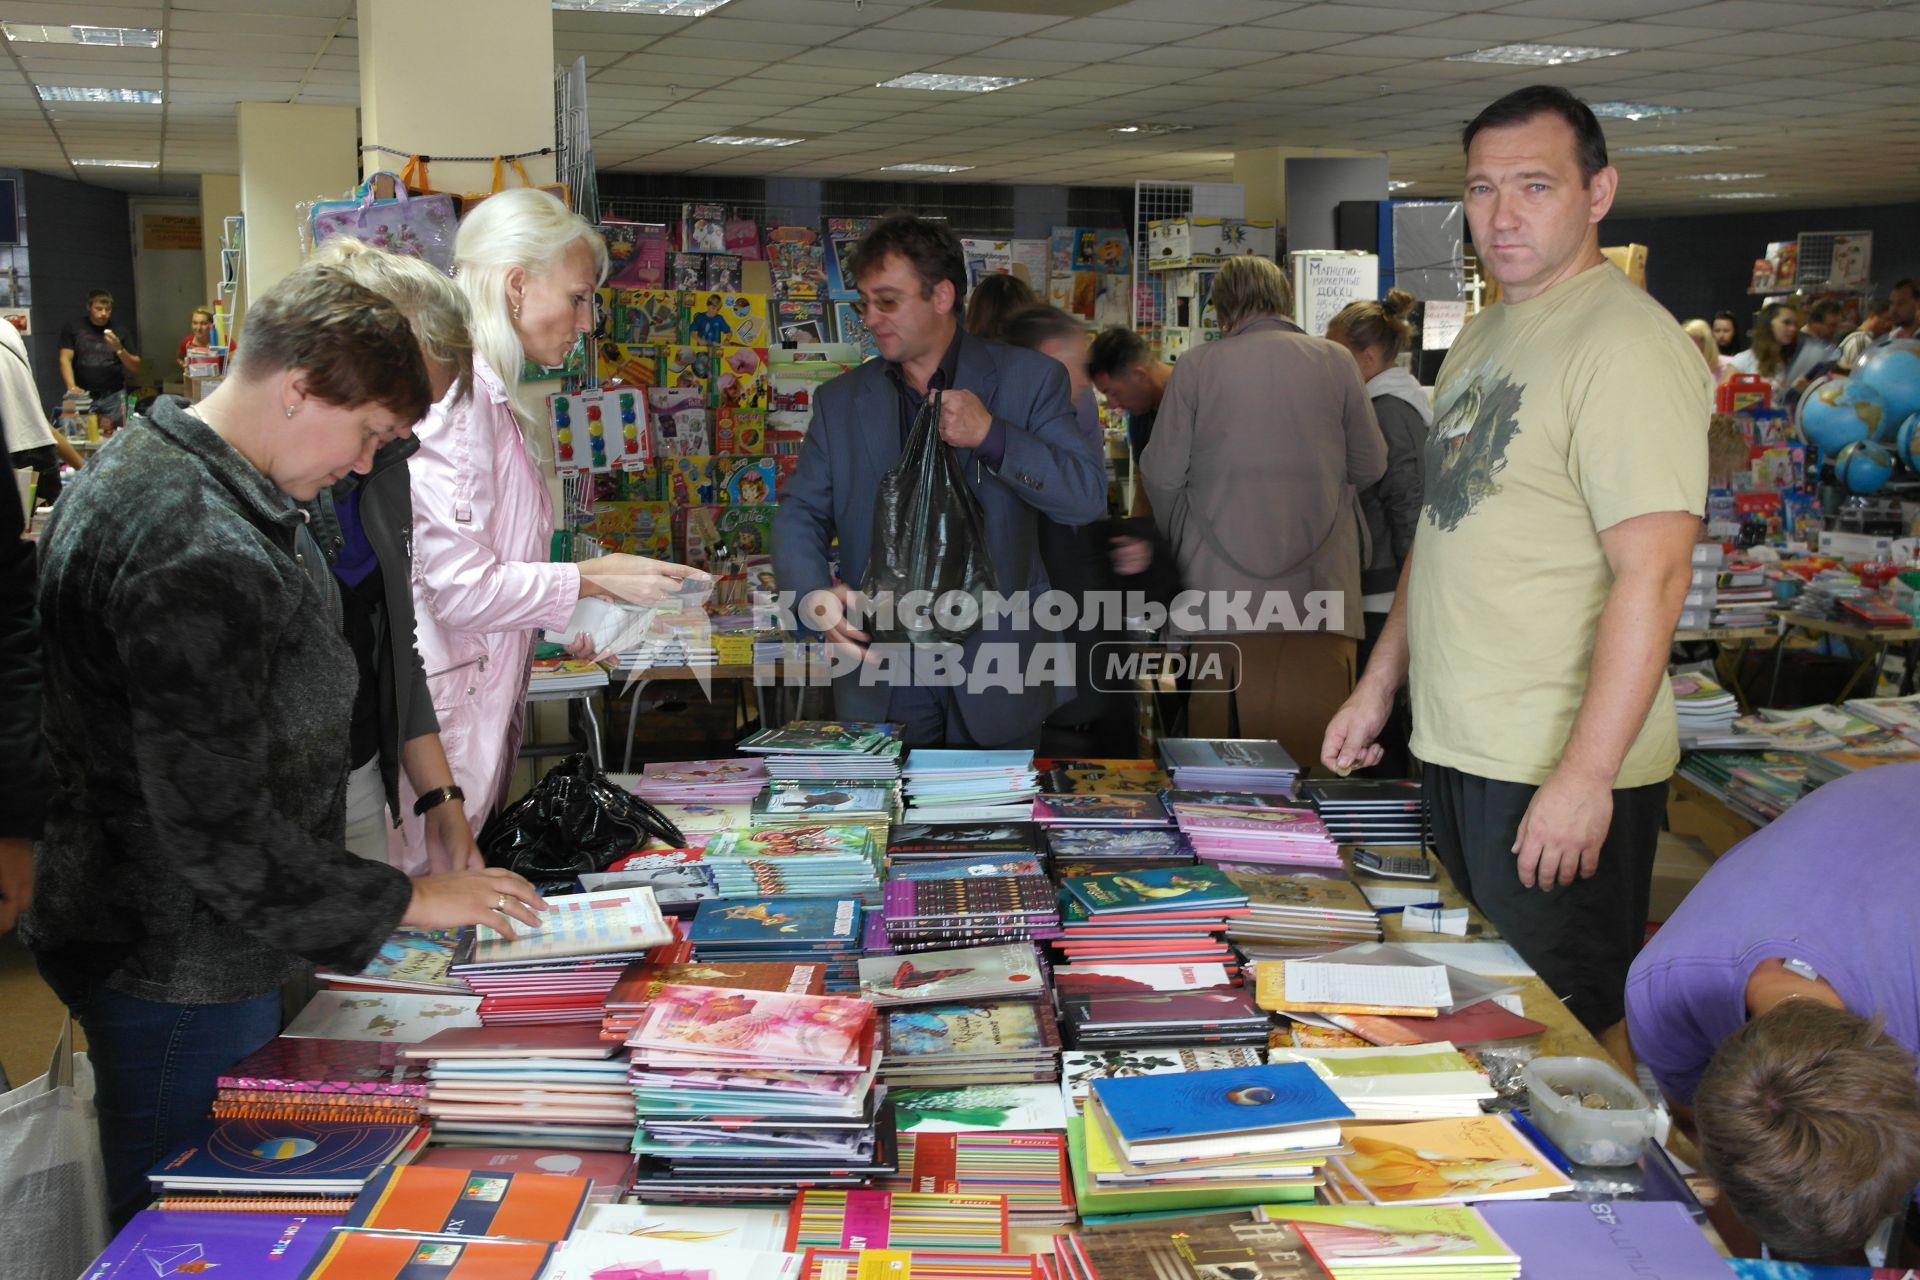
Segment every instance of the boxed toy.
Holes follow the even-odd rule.
[[[648,426],[645,392],[638,388],[558,393],[547,398],[549,421],[554,443],[556,470],[604,473],[615,469],[642,470],[652,461],[652,441]]]
[[[646,392],[652,428],[654,454],[661,458],[710,454],[712,436],[704,389],[697,387],[653,387]]]

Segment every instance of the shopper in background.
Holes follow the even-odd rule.
[[[342,634],[337,590],[298,506],[350,471],[366,471],[379,444],[405,433],[430,403],[427,375],[406,320],[393,305],[331,270],[307,267],[294,272],[249,304],[247,349],[228,378],[199,406],[163,396],[146,419],[111,440],[52,514],[43,539],[39,597],[45,641],[44,723],[54,778],[23,935],[47,980],[83,1025],[95,1071],[101,1143],[116,1226],[151,1198],[145,1172],[204,1124],[219,1073],[272,1038],[280,1026],[279,988],[313,961],[353,971],[365,965],[398,926],[534,925],[544,904],[525,881],[501,869],[416,877],[354,855],[342,846],[345,765],[356,668]]]
[[[86,461],[65,434],[51,426],[40,400],[24,339],[15,325],[0,321],[0,437],[14,468],[37,472],[36,501],[56,502],[63,486],[60,468],[63,462],[78,472]]]
[[[7,781],[0,793],[0,935],[12,929],[31,900],[33,884],[33,842],[40,834],[45,809],[46,773],[41,726],[41,663],[36,604],[36,543],[27,539],[28,513],[17,497],[18,489],[10,484],[0,498],[0,777]],[[11,428],[11,401],[0,402]],[[0,1086],[4,1086],[4,1070],[0,1068]]]
[[[359,677],[352,715],[345,843],[359,855],[393,863],[410,875],[483,866],[464,805],[442,803],[428,810],[423,825],[424,845],[408,851],[398,837],[402,807],[398,783],[403,769],[414,793],[429,794],[454,785],[415,639],[411,544],[413,513],[408,460],[420,446],[409,432],[379,446],[366,473],[349,473],[304,507],[340,589],[345,639],[352,648]],[[310,261],[332,267],[393,304],[407,320],[423,356],[433,402],[463,398],[471,392],[473,351],[465,297],[449,277],[417,258],[374,249],[351,237],[334,237],[319,249]]]
[[[1800,312],[1797,304],[1789,301],[1774,301],[1763,307],[1749,336],[1749,349],[1734,357],[1733,372],[1764,377],[1775,385],[1775,401],[1780,400],[1786,384],[1783,376],[1797,355],[1800,329]]]
[[[1042,722],[1071,692],[1051,682],[1024,680],[1039,656],[1070,662],[1052,637],[1015,617],[990,621],[967,638],[952,669],[960,684],[918,684],[870,649],[871,634],[843,612],[866,577],[873,533],[875,496],[883,477],[895,467],[918,416],[933,391],[940,391],[939,439],[956,450],[967,485],[982,506],[988,553],[1001,595],[1044,592],[1049,584],[1037,550],[1039,519],[1075,526],[1097,519],[1105,509],[1106,477],[1099,453],[1075,424],[1067,374],[1055,360],[970,336],[960,325],[959,306],[967,278],[959,239],[943,224],[897,214],[881,221],[855,248],[849,263],[861,313],[881,355],[820,387],[797,469],[783,485],[774,524],[774,560],[780,591],[842,611],[823,631],[837,651],[862,658],[862,669],[835,678],[836,715],[849,720],[901,722],[907,746],[1003,747],[1038,745]],[[838,580],[831,571],[830,548],[838,538]],[[999,670],[1011,680],[974,677]]]
[[[1920,288],[1913,279],[1900,279],[1889,290],[1891,326],[1875,343],[1880,345],[1892,340],[1912,338],[1920,331]]]
[[[1397,362],[1412,335],[1412,326],[1407,318],[1416,299],[1404,290],[1392,289],[1384,300],[1352,302],[1330,321],[1326,337],[1352,352],[1387,446],[1387,470],[1378,482],[1360,491],[1360,506],[1369,536],[1369,553],[1360,578],[1365,632],[1356,658],[1363,670],[1392,608],[1403,561],[1411,550],[1422,507],[1424,450],[1433,415],[1428,391]],[[1412,723],[1401,699],[1380,739],[1386,754],[1379,768],[1389,776],[1405,777],[1411,763],[1405,752]]]
[[[1015,313],[1039,304],[1039,298],[1025,280],[1009,273],[994,272],[983,275],[967,297],[964,324],[967,333],[975,337],[993,341],[1007,341],[1006,324]]]
[[[453,388],[434,405],[416,429],[420,447],[408,464],[412,493],[416,640],[454,784],[417,795],[410,781],[402,781],[403,865],[420,865],[428,856],[424,817],[439,803],[463,802],[469,825],[478,832],[506,789],[518,751],[532,653],[540,629],[565,630],[579,600],[590,595],[649,605],[668,599],[693,569],[630,555],[605,555],[576,564],[548,561],[555,518],[537,450],[547,428],[534,406],[523,402],[519,376],[525,360],[557,367],[594,320],[594,295],[609,266],[604,241],[592,225],[542,190],[523,188],[492,195],[461,223],[455,243],[456,279],[469,304],[474,353],[472,393]]]
[[[177,350],[177,362],[182,378],[186,376],[189,348],[210,346],[212,340],[213,314],[209,308],[197,307],[190,312],[190,332],[181,338]]]
[[[1715,313],[1711,323],[1712,335],[1717,347],[1717,352],[1722,358],[1729,359],[1739,351],[1739,320],[1733,312],[1723,310]]]
[[[1894,328],[1891,299],[1884,296],[1875,296],[1866,301],[1861,325],[1840,340],[1834,360],[1838,368],[1849,371],[1857,365],[1868,349]]]
[[[1101,331],[1093,340],[1089,350],[1088,370],[1093,386],[1111,403],[1129,415],[1128,436],[1136,467],[1150,442],[1154,421],[1173,367],[1154,356],[1148,342],[1134,330],[1116,326]]]
[[[1645,934],[1654,853],[1679,744],[1666,664],[1706,500],[1709,377],[1700,354],[1668,313],[1604,259],[1597,233],[1619,186],[1598,120],[1564,88],[1544,85],[1518,90],[1489,106],[1465,128],[1465,208],[1474,243],[1504,295],[1461,333],[1439,373],[1427,455],[1425,515],[1389,619],[1356,690],[1329,727],[1319,759],[1338,771],[1375,762],[1396,691],[1411,678],[1414,737],[1440,858],[1456,884],[1588,1027],[1623,1055],[1622,994],[1627,970]]]
[[[1353,687],[1358,639],[1364,634],[1361,601],[1361,524],[1356,490],[1381,480],[1389,453],[1351,354],[1333,343],[1300,334],[1283,316],[1291,309],[1287,281],[1273,261],[1243,256],[1227,259],[1214,279],[1212,297],[1224,336],[1187,353],[1173,369],[1140,470],[1156,523],[1171,545],[1183,585],[1223,607],[1232,593],[1251,593],[1248,621],[1221,616],[1174,622],[1189,634],[1216,639],[1202,653],[1219,659],[1218,678],[1197,679],[1188,710],[1191,736],[1275,738],[1303,765],[1312,760],[1329,720]]]
[[[1715,381],[1716,385],[1732,372],[1732,360],[1720,355],[1709,323],[1699,319],[1690,319],[1682,324],[1683,329],[1699,348]]]
[[[1885,1218],[1899,1212],[1920,1178],[1920,939],[1920,881],[1910,873],[1913,833],[1920,825],[1920,765],[1889,764],[1824,785],[1719,858],[1633,962],[1625,1006],[1632,1045],[1685,1120],[1690,1106],[1706,1170],[1748,1228],[1779,1254],[1810,1260],[1862,1247]]]
[[[1838,301],[1828,298],[1814,301],[1805,310],[1794,356],[1781,377],[1782,384],[1795,396],[1804,391],[1815,370],[1831,364],[1837,354],[1837,346],[1844,310]]]
[[[129,377],[140,375],[142,359],[129,350],[110,326],[114,303],[112,293],[97,288],[88,294],[86,315],[63,326],[59,335],[59,364],[67,395],[83,392],[92,399],[92,412],[101,420],[103,428],[110,431],[124,423],[126,415],[125,391]]]

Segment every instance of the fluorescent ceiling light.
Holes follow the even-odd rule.
[[[1133,136],[1155,136],[1190,131],[1195,127],[1191,125],[1162,123],[1132,123],[1107,127],[1107,132]]]
[[[1631,51],[1625,48],[1572,46],[1525,43],[1515,43],[1447,56],[1446,61],[1486,63],[1522,66],[1555,66],[1620,55]]]
[[[804,139],[793,137],[715,134],[698,139],[698,143],[720,145],[750,147],[783,147],[799,143]]]
[[[552,8],[557,10],[636,14],[697,18],[722,7],[729,0],[552,0]]]
[[[932,73],[910,73],[879,83],[874,87],[952,92],[991,92],[1027,82],[1026,77],[969,76]]]
[[[161,92],[156,90],[97,87],[38,85],[37,89],[40,99],[51,102],[157,105],[163,101]]]
[[[1746,181],[1766,177],[1766,173],[1750,172],[1746,173],[1728,172],[1705,173],[1680,175],[1684,180],[1724,181]]]
[[[155,29],[5,22],[0,24],[9,40],[20,42],[70,44],[106,47],[158,48],[163,34]]]
[[[135,169],[157,169],[159,164],[157,160],[95,159],[76,159],[71,162],[76,166]]]
[[[944,174],[970,170],[976,166],[969,165],[909,162],[882,166],[880,171],[889,172],[938,173]]]
[[[1733,192],[1716,192],[1710,193],[1709,198],[1718,199],[1745,199],[1778,198],[1782,193],[1750,191],[1735,191]]]
[[[1404,190],[1410,188],[1415,185],[1414,180],[1390,180],[1387,185],[1390,192]]]
[[[1638,154],[1691,155],[1730,150],[1734,149],[1731,145],[1721,144],[1668,144],[1647,144],[1614,149],[1617,154]]]
[[[1628,102],[1598,102],[1587,104],[1596,116],[1602,118],[1636,120],[1647,118],[1681,114],[1690,112],[1691,108]]]

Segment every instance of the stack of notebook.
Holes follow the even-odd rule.
[[[155,1277],[218,1273],[230,1276],[300,1275],[327,1241],[328,1218],[314,1216],[311,1209],[269,1209],[263,1204],[244,1211],[146,1209],[136,1213],[84,1272],[88,1280],[151,1280]]]
[[[764,757],[771,779],[806,782],[821,781],[891,780],[899,778],[902,752],[901,726],[893,724],[815,721],[792,721],[780,728],[763,728],[739,742],[739,750]]]
[[[891,782],[771,782],[750,804],[754,827],[764,829],[810,826],[825,823],[858,826],[868,832],[876,848],[884,848],[891,823],[900,816],[899,784]]]
[[[664,915],[683,917],[691,915],[699,903],[719,896],[714,874],[705,862],[703,852],[695,848],[646,850],[627,854],[615,859],[604,872],[581,872],[577,878],[582,888],[591,892],[620,889],[649,889]]]
[[[677,762],[657,762],[644,765],[640,778],[633,788],[636,794],[652,803],[716,802],[735,803],[752,801],[769,780],[765,761],[756,757],[738,757],[729,759]]]
[[[386,941],[370,964],[354,974],[320,969],[315,976],[330,988],[349,991],[400,991],[433,994],[471,994],[466,984],[448,972],[460,940],[459,930],[425,930],[402,928]]]
[[[1023,821],[1029,816],[1032,799],[1040,793],[1031,751],[944,750],[916,749],[909,757],[903,775],[908,797],[906,821],[935,824]]]
[[[825,964],[818,962],[773,962],[735,961],[723,963],[699,962],[658,964],[643,960],[630,966],[606,997],[601,1039],[624,1044],[644,1018],[658,992],[667,984],[719,986],[805,995],[824,995]]]
[[[885,1008],[879,1011],[883,1072],[891,1087],[1013,1083],[1057,1080],[1061,1037],[1051,1002],[1045,999],[1001,999]]]
[[[203,1130],[148,1171],[148,1180],[156,1193],[250,1197],[350,1197],[357,1194],[370,1177],[424,1139],[425,1129],[410,1121],[394,1123],[319,1121],[255,1118],[210,1120]],[[264,1199],[237,1201],[235,1208],[265,1205]]]
[[[1046,988],[1045,971],[1033,943],[1025,942],[899,955],[870,956],[859,961],[860,995],[880,1007],[1044,995]]]
[[[1264,956],[1309,946],[1318,948],[1378,940],[1381,936],[1379,916],[1356,884],[1340,869],[1311,870],[1230,864],[1222,868],[1231,882],[1248,896],[1249,912],[1233,920],[1226,936],[1237,948]]]
[[[484,1027],[444,1031],[402,1051],[411,1060],[427,1063],[429,1082],[423,1111],[433,1120],[435,1141],[449,1145],[529,1145],[600,1150],[624,1148],[633,1128],[633,1105],[625,1083],[626,1063],[614,1059],[618,1046],[601,1040],[597,1026],[532,1026],[512,1028]]]
[[[640,1122],[632,1147],[642,1158],[634,1189],[644,1200],[786,1199],[799,1185],[857,1186],[873,1176],[894,1170],[893,1121],[875,1084],[877,1026],[873,1008],[865,1000],[671,984],[661,989],[631,1040],[630,1086]]]
[[[1332,1203],[1396,1205],[1443,1204],[1513,1199],[1541,1199],[1570,1190],[1573,1182],[1501,1115],[1486,1114],[1460,1118],[1383,1124],[1349,1122],[1340,1128],[1351,1154],[1337,1156],[1330,1164],[1325,1194]]]
[[[1069,1043],[1081,1051],[1113,1046],[1235,1045],[1264,1046],[1268,1040],[1269,1019],[1243,987],[1225,987],[1205,990],[1128,994],[1116,993],[1061,996],[1062,1016]]]
[[[1284,794],[1292,792],[1300,767],[1277,741],[1269,739],[1230,739],[1164,738],[1159,743],[1160,756],[1172,778],[1174,786],[1184,789],[1243,791]]]
[[[387,1042],[278,1037],[219,1076],[212,1113],[215,1118],[258,1118],[402,1123],[416,1120],[426,1089],[425,1069],[402,1058],[400,1045]]]
[[[899,1137],[899,1173],[875,1181],[876,1189],[895,1191],[929,1190],[963,1196],[1004,1195],[1012,1226],[1044,1226],[1070,1223],[1075,1216],[1063,1118],[1057,1132],[902,1132]]]
[[[533,659],[528,690],[530,696],[548,695],[604,688],[610,683],[606,667],[591,661],[565,658]]]
[[[1172,825],[1172,821],[1156,792],[1089,792],[1065,794],[1043,794],[1033,802],[1032,820],[1044,827],[1131,827],[1164,828]]]
[[[1008,1246],[1008,1214],[1005,1196],[854,1190],[807,1190],[796,1199],[790,1214],[785,1247],[789,1250],[853,1248],[882,1241],[887,1249],[916,1251],[911,1269],[918,1273],[918,1250],[1004,1253]]]
[[[519,925],[511,939],[482,924],[463,942],[450,971],[482,995],[479,1017],[487,1025],[599,1023],[604,998],[629,963],[677,941],[649,889],[635,888],[548,897],[538,927]]]
[[[1155,866],[1189,865],[1196,861],[1191,844],[1176,830],[1157,828],[1057,827],[1047,828],[1045,841],[1051,863],[1059,874],[1099,874],[1105,871],[1135,870]]]
[[[827,825],[784,823],[718,834],[704,849],[704,862],[713,872],[720,899],[736,899],[772,896],[811,898],[855,897],[873,906],[879,902],[881,880],[880,849],[869,826],[852,822]],[[777,821],[764,815],[756,820],[768,824]],[[880,819],[883,840],[886,822]]]
[[[1155,1076],[1259,1065],[1266,1060],[1265,1051],[1251,1047],[1192,1047],[1154,1046],[1139,1048],[1065,1051],[1062,1056],[1060,1089],[1068,1117],[1081,1115],[1093,1081],[1104,1078]]]
[[[976,943],[1008,942],[1050,936],[1061,921],[1054,888],[1045,875],[1016,873],[967,876],[963,878],[891,880],[884,887],[885,926],[891,950],[898,952],[950,949]]]
[[[642,1280],[649,1277],[682,1277],[688,1280],[798,1280],[801,1257],[779,1250],[777,1242],[760,1249],[712,1242],[706,1229],[690,1226],[683,1233],[669,1230],[641,1235],[582,1226],[557,1246],[541,1280]],[[688,1212],[721,1212],[695,1208]]]
[[[1196,865],[1159,868],[1090,876],[1066,876],[1061,879],[1062,916],[1059,936],[1050,943],[1061,962],[1132,962],[1146,963],[1233,962],[1235,957],[1222,939],[1230,919],[1247,912],[1247,897],[1216,868]]]
[[[1303,784],[1302,795],[1313,802],[1333,839],[1342,844],[1366,844],[1418,846],[1429,844],[1427,814],[1419,780],[1344,778],[1314,778]]]
[[[1740,711],[1737,699],[1709,676],[1697,670],[1668,676],[1677,715],[1679,737],[1684,745],[1704,736],[1723,735],[1730,730]]]
[[[1189,839],[1199,860],[1213,862],[1279,863],[1310,866],[1340,867],[1338,847],[1326,824],[1310,809],[1259,805],[1203,803],[1176,801],[1173,810],[1178,829]]]
[[[917,862],[985,858],[999,856],[1043,857],[1047,846],[1039,827],[1026,819],[1024,811],[1019,820],[984,823],[931,823],[910,821],[892,828],[886,851],[888,865],[896,867]]]
[[[747,960],[822,964],[828,991],[857,990],[863,914],[860,898],[811,898],[780,896],[703,902],[691,923],[692,960],[705,964]]]
[[[1269,1053],[1270,1062],[1305,1062],[1361,1120],[1415,1120],[1478,1115],[1481,1103],[1497,1097],[1487,1075],[1448,1041],[1428,1045],[1355,1049],[1319,1048],[1274,1048]]]
[[[587,1206],[615,1204],[631,1184],[635,1158],[627,1151],[591,1151],[536,1147],[430,1146],[409,1162],[409,1166],[465,1170],[478,1175],[518,1174],[584,1177],[592,1184],[587,1196]]]
[[[1252,1211],[1211,1213],[1165,1217],[1142,1216],[1140,1220],[1055,1237],[1055,1260],[1063,1280],[1132,1280],[1149,1276],[1164,1280],[1318,1280],[1327,1280],[1329,1273],[1315,1262],[1298,1234],[1288,1227],[1255,1221]]]
[[[1293,1232],[1332,1280],[1365,1280],[1390,1277],[1394,1280],[1514,1280],[1521,1272],[1522,1257],[1491,1227],[1491,1220],[1469,1205],[1399,1206],[1265,1206],[1253,1212],[1269,1228]],[[1563,1205],[1574,1217],[1599,1225],[1600,1220],[1587,1205]],[[1695,1227],[1691,1235],[1705,1257],[1724,1267]],[[1573,1275],[1584,1269],[1577,1262],[1571,1270],[1540,1270],[1540,1275]],[[1658,1258],[1663,1270],[1669,1259],[1661,1254],[1634,1255],[1637,1262]],[[1669,1274],[1697,1274],[1689,1270]]]
[[[1034,763],[1042,791],[1053,795],[1110,792],[1136,793],[1156,791],[1169,785],[1170,781],[1165,772],[1152,760],[1133,758],[1097,758],[1037,758]]]

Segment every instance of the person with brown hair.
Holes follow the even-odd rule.
[[[1203,596],[1200,618],[1176,607],[1175,626],[1207,640],[1188,713],[1192,736],[1274,738],[1301,763],[1310,762],[1329,721],[1353,687],[1361,619],[1361,526],[1357,490],[1376,483],[1386,471],[1389,453],[1352,356],[1336,344],[1301,334],[1283,318],[1291,308],[1290,289],[1277,264],[1265,259],[1238,255],[1221,265],[1211,293],[1224,336],[1187,353],[1174,367],[1139,471],[1158,526],[1171,544],[1182,583]],[[1241,616],[1227,606],[1236,597],[1247,603]]]
[[[1749,336],[1750,347],[1733,358],[1732,369],[1734,373],[1757,374],[1775,384],[1777,401],[1786,384],[1783,378],[1799,350],[1801,313],[1797,303],[1781,300],[1768,303],[1760,310]]]
[[[1012,274],[995,272],[983,276],[973,288],[967,298],[964,321],[964,327],[969,335],[993,341],[1010,341],[1007,334],[1007,324],[1015,314],[1039,304],[1040,299],[1026,281]]]
[[[1633,1051],[1679,1108],[1691,1106],[1705,1163],[1739,1218],[1774,1249],[1811,1260],[1860,1246],[1920,1181],[1920,931],[1920,883],[1912,874],[1913,831],[1920,822],[1920,765],[1898,763],[1859,773],[1819,788],[1719,859],[1634,961],[1626,985],[1626,1019]]]

